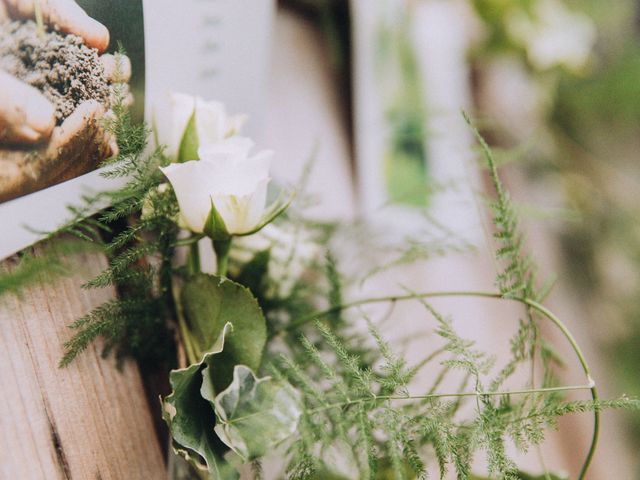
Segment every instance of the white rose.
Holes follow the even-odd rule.
[[[246,115],[239,115],[229,116],[223,104],[215,101],[206,101],[202,98],[180,93],[172,93],[171,98],[171,113],[172,123],[171,132],[166,142],[168,149],[168,154],[173,157],[177,157],[190,121],[193,115],[197,144],[194,149],[214,144],[239,133],[240,129],[246,120]],[[196,160],[196,158],[186,158],[182,161],[191,160]]]
[[[253,143],[249,138],[233,137],[216,144],[200,147],[198,151],[201,160],[173,164],[161,169],[171,183],[179,203],[182,221],[191,231],[202,234],[205,229],[205,224],[212,210],[212,202],[223,221],[229,234],[246,234],[258,228],[262,221],[265,209],[270,163],[273,152],[264,151],[252,156],[248,156]]]
[[[269,297],[279,296],[284,297],[290,295],[295,285],[311,267],[323,258],[324,250],[319,244],[314,241],[310,233],[301,228],[286,224],[282,226],[270,224],[254,236],[244,237],[234,242],[234,247],[231,252],[231,258],[237,262],[244,264],[251,260],[257,252],[269,250],[270,254],[268,270],[270,279],[269,288],[265,294]]]
[[[518,12],[508,17],[507,28],[511,37],[524,46],[530,61],[537,69],[544,70],[557,66],[563,67],[571,71],[578,71],[585,67],[590,58],[592,49],[596,39],[596,29],[592,21],[587,15],[568,9],[564,3],[557,0],[538,0],[534,7],[533,17],[523,12]]]

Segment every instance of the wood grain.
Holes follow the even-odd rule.
[[[129,361],[119,372],[113,361],[101,359],[99,346],[93,345],[66,369],[58,369],[58,363],[63,353],[62,344],[73,334],[67,327],[71,322],[114,295],[113,289],[87,291],[80,288],[82,283],[105,268],[105,257],[96,253],[82,253],[77,259],[78,270],[71,276],[28,287],[20,298],[10,295],[0,297],[0,453],[0,479],[157,479],[166,477],[161,449],[157,441],[137,366]]]

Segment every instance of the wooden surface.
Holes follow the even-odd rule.
[[[0,298],[0,411],[0,479],[160,479],[166,476],[160,447],[157,442],[137,366],[128,362],[120,373],[112,359],[102,360],[98,346],[92,346],[66,369],[58,369],[58,363],[63,353],[62,344],[72,333],[67,327],[71,322],[114,295],[111,289],[88,291],[80,289],[82,283],[105,268],[105,259],[102,255],[93,253],[79,255],[79,270],[71,277],[66,277],[49,284],[35,285],[25,290],[21,299],[8,295]]]

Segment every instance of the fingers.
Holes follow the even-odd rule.
[[[127,56],[118,54],[114,55],[110,54],[105,54],[99,57],[103,65],[106,78],[110,83],[123,82],[129,82],[131,75],[131,62]]]
[[[117,153],[118,149],[115,139],[105,128],[104,122],[110,113],[105,111],[104,107],[98,102],[93,99],[82,103],[77,107],[73,114],[66,119],[61,126],[55,128],[45,156],[52,158],[65,157],[77,159],[80,165],[68,167],[72,169],[79,167],[84,173],[86,169],[81,165],[90,162],[95,166],[101,161]]]
[[[0,149],[0,202],[24,195],[75,177],[93,169],[102,161],[118,151],[113,138],[106,134],[101,122],[105,109],[96,101],[88,101],[82,103],[62,125],[54,129],[50,142],[28,150],[18,149]]]
[[[83,38],[86,44],[91,47],[95,48],[100,52],[105,51],[109,44],[109,32],[106,27],[86,14],[85,11],[72,0],[45,0],[43,3],[43,14],[51,26],[65,33],[70,33],[78,35]]]
[[[76,137],[82,133],[89,127],[96,125],[99,120],[105,113],[104,107],[98,102],[94,100],[82,102],[71,115],[58,127],[54,129],[49,147],[52,155],[60,148],[67,144]]]
[[[86,45],[96,49],[100,52],[105,51],[109,43],[109,32],[105,26],[88,16],[85,11],[72,0],[40,0],[45,23],[64,33],[70,33],[82,37]],[[27,19],[34,18],[34,0],[4,0],[12,16]]]
[[[4,143],[23,144],[37,143],[49,138],[55,125],[54,107],[37,89],[18,80],[5,72],[0,71],[0,142]]]

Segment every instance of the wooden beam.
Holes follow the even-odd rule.
[[[122,371],[117,371],[114,360],[100,358],[100,345],[93,345],[66,369],[57,368],[63,353],[63,344],[74,333],[66,327],[73,321],[116,294],[113,289],[83,290],[81,285],[106,267],[104,255],[84,252],[76,257],[78,269],[73,275],[26,288],[20,298],[9,294],[0,297],[0,472],[0,478],[25,479],[153,479],[166,477],[163,455],[157,441],[138,369],[134,362],[125,362]],[[3,268],[11,268],[11,259],[3,263]]]

